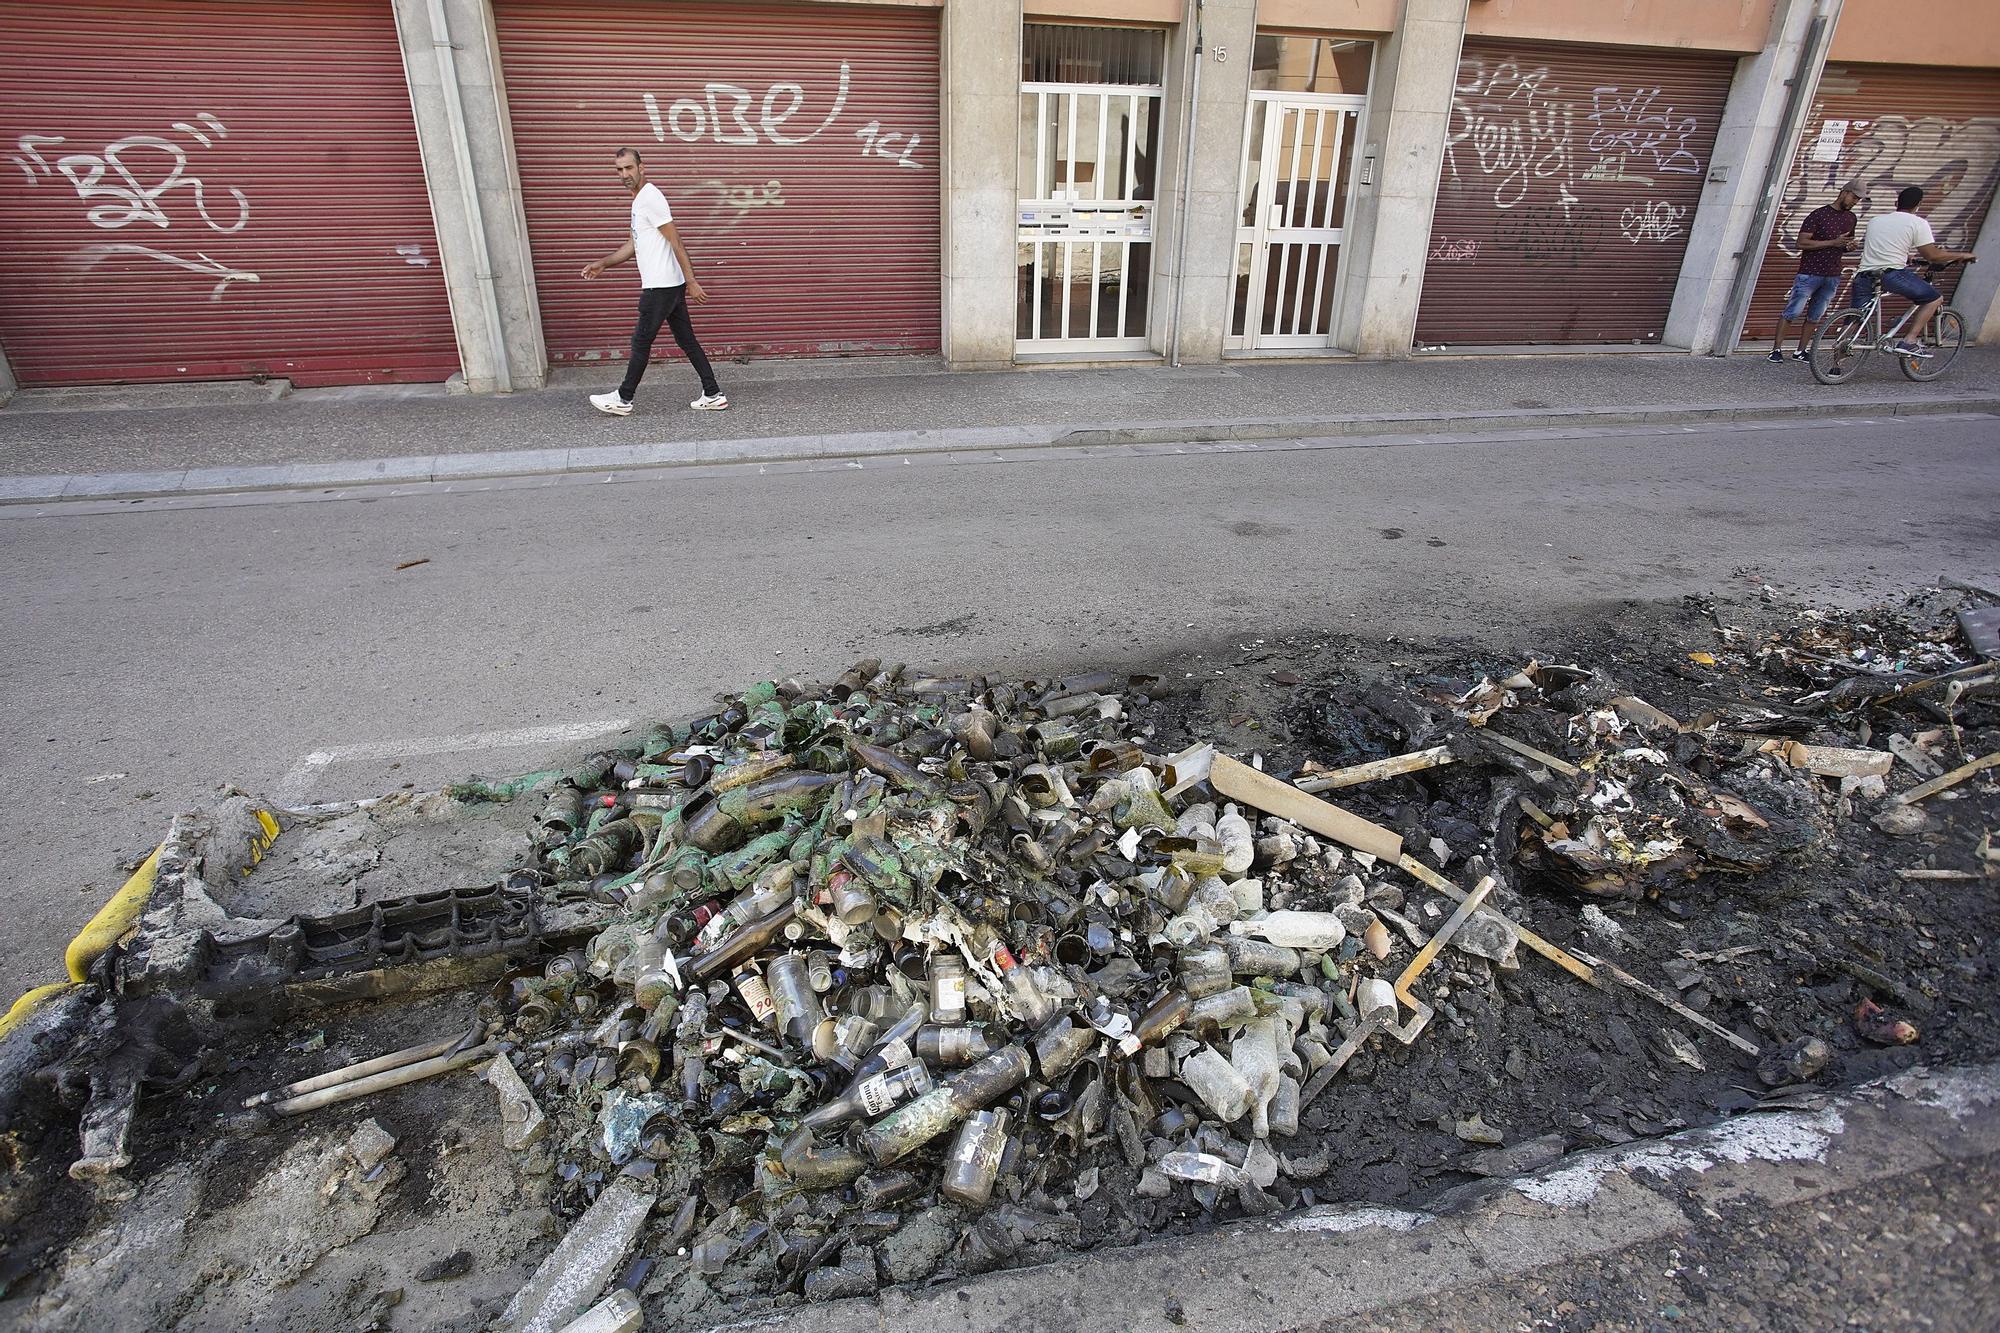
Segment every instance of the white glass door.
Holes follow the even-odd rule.
[[[1146,349],[1160,90],[1157,86],[1025,83],[1022,87],[1021,197],[1017,219],[1017,349],[1024,352],[1141,350]]]
[[[1339,255],[1348,212],[1365,96],[1252,92],[1240,171],[1235,302],[1226,346],[1236,350],[1329,348],[1333,311],[1337,303]]]

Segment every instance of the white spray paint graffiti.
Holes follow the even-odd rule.
[[[209,211],[209,187],[189,170],[188,147],[163,135],[133,134],[108,143],[98,152],[64,153],[53,160],[43,151],[66,143],[65,136],[29,133],[18,137],[16,154],[10,159],[32,186],[57,178],[67,182],[86,205],[85,221],[102,230],[118,230],[138,223],[168,230],[172,224],[167,207],[175,190],[191,193],[194,210],[210,230],[225,236],[240,233],[250,222],[250,203],[243,191],[233,186],[224,187],[235,207],[233,218],[219,218]],[[118,254],[143,257],[220,279],[209,299],[218,301],[232,282],[258,283],[257,275],[229,267],[198,252],[194,261],[143,244],[95,244],[79,252],[86,267]],[[189,121],[176,121],[169,127],[205,149],[228,137],[227,125],[206,110]]]
[[[231,268],[200,252],[191,260],[135,243],[97,243],[82,251],[84,267],[91,267],[101,259],[121,255],[134,255],[148,257],[195,273],[219,278],[208,299],[218,302],[232,283],[258,284],[261,280],[259,275]]]
[[[1659,88],[1593,87],[1587,113],[1551,82],[1548,67],[1524,68],[1511,60],[1492,65],[1477,56],[1461,60],[1445,151],[1444,169],[1454,183],[1475,172],[1493,181],[1495,207],[1511,208],[1523,201],[1535,179],[1555,182],[1558,201],[1572,207],[1579,202],[1573,188],[1577,182],[1652,184],[1654,179],[1631,168],[1650,169],[1656,174],[1699,174],[1703,163],[1687,144],[1700,131],[1697,118],[1662,104]],[[1577,130],[1586,129],[1582,150],[1598,160],[1578,174]]]
[[[1699,175],[1702,162],[1686,145],[1698,128],[1696,117],[1678,114],[1671,105],[1659,106],[1661,89],[1625,89],[1601,86],[1592,89],[1592,110],[1587,118],[1592,128],[1587,144],[1588,151],[1601,155],[1619,153],[1636,161],[1647,155],[1655,172]]]
[[[1427,257],[1431,262],[1447,263],[1476,262],[1481,243],[1476,239],[1467,238],[1455,239],[1439,234],[1433,236]]]
[[[1682,219],[1687,215],[1687,208],[1665,200],[1653,200],[1626,207],[1621,212],[1620,231],[1625,240],[1636,246],[1644,241],[1661,243],[1683,235]]]
[[[1831,203],[1841,184],[1858,181],[1868,201],[1865,217],[1893,209],[1895,193],[1904,185],[1917,184],[1927,191],[1923,209],[1940,243],[1952,248],[1970,248],[2000,183],[2000,117],[1975,117],[1957,121],[1940,117],[1883,116],[1872,120],[1842,121],[1843,134],[1849,134],[1833,161],[1814,155],[1812,142],[1804,143],[1781,202],[1773,241],[1786,256],[1799,256],[1797,237],[1806,216],[1822,204]]]
[[[785,208],[786,203],[782,181],[774,179],[760,185],[752,184],[735,185],[712,178],[693,188],[693,193],[715,195],[717,211],[728,211],[722,230],[732,229],[757,210]]]
[[[1698,175],[1705,167],[1698,151],[1699,119],[1664,102],[1661,88],[1599,85],[1590,89],[1587,103],[1555,84],[1550,68],[1469,56],[1460,61],[1444,152],[1443,175],[1448,185],[1490,188],[1492,207],[1510,212],[1510,231],[1520,239],[1524,259],[1563,267],[1581,261],[1587,240],[1576,230],[1584,204],[1583,186],[1655,186],[1659,175]],[[1688,207],[1641,197],[1621,206],[1620,233],[1631,243],[1667,241],[1684,235]],[[1466,257],[1448,247],[1431,257],[1441,262],[1462,262]]]
[[[745,147],[761,145],[797,146],[809,143],[834,125],[846,107],[852,88],[851,65],[841,62],[838,87],[831,106],[817,127],[802,135],[788,134],[786,124],[803,108],[809,94],[801,83],[781,81],[770,84],[760,97],[746,86],[717,81],[704,84],[701,97],[678,97],[663,110],[657,97],[649,91],[641,96],[655,138],[664,143],[670,135],[683,143],[709,142]],[[912,132],[885,130],[879,121],[871,121],[854,133],[863,143],[862,156],[883,159],[902,167],[921,169],[925,165],[914,157],[922,136]]]
[[[899,154],[894,145],[906,137],[902,132],[884,131],[879,122],[870,120],[866,125],[855,131],[855,137],[864,142],[863,157],[874,156],[893,162],[899,167],[922,169],[922,164],[912,158],[921,136],[913,134],[907,136],[907,142]]]
[[[232,186],[227,189],[237,208],[234,220],[225,225],[209,213],[204,182],[189,173],[186,149],[171,139],[153,135],[131,135],[106,145],[100,153],[68,153],[51,164],[40,149],[66,142],[62,136],[27,134],[19,137],[14,163],[34,185],[39,178],[59,175],[71,184],[81,200],[107,199],[111,202],[93,204],[86,215],[93,226],[115,230],[141,221],[164,229],[171,225],[162,198],[172,190],[183,187],[192,190],[197,211],[211,229],[226,235],[240,231],[249,221],[250,205],[242,191]],[[155,152],[164,160],[151,184],[142,182],[140,173],[125,159],[129,154]],[[213,144],[207,134],[186,122],[173,125],[207,147]],[[213,127],[218,138],[227,138],[227,130],[217,118],[202,112],[198,118]]]
[[[1471,161],[1464,167],[1492,181],[1494,206],[1506,210],[1524,201],[1534,180],[1553,180],[1571,205],[1576,201],[1569,187],[1575,176],[1572,146],[1574,110],[1569,104],[1543,100],[1550,73],[1546,66],[1525,70],[1511,60],[1490,67],[1478,57],[1461,60],[1444,154],[1445,169],[1454,183],[1462,179],[1459,145],[1468,145]]]

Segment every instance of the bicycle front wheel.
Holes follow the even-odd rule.
[[[1866,338],[1868,323],[1865,311],[1851,310],[1820,326],[1814,337],[1809,353],[1809,369],[1821,384],[1839,384],[1851,379],[1872,349],[1872,343]]]
[[[1958,312],[1948,308],[1940,311],[1917,341],[1931,353],[1929,358],[1898,357],[1899,366],[1909,379],[1921,382],[1935,380],[1943,375],[1955,359],[1964,341],[1964,323]]]

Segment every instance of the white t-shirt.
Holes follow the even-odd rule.
[[[1863,232],[1863,245],[1859,268],[1862,272],[1900,269],[1907,265],[1912,252],[1921,246],[1936,243],[1932,227],[1926,219],[1913,212],[1899,210],[1870,219]]]
[[[684,285],[685,278],[671,246],[659,229],[661,225],[671,223],[673,216],[669,204],[656,186],[648,181],[634,196],[631,209],[631,222],[634,250],[643,288],[663,288]]]

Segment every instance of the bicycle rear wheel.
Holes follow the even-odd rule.
[[[1868,324],[1865,311],[1851,310],[1820,326],[1814,337],[1809,353],[1809,367],[1816,380],[1823,384],[1839,384],[1851,379],[1872,349],[1872,340],[1867,338]]]
[[[1932,353],[1928,359],[1897,357],[1898,363],[1906,377],[1919,382],[1935,380],[1943,375],[1955,359],[1964,342],[1964,323],[1958,312],[1948,308],[1940,311],[1917,341]]]

